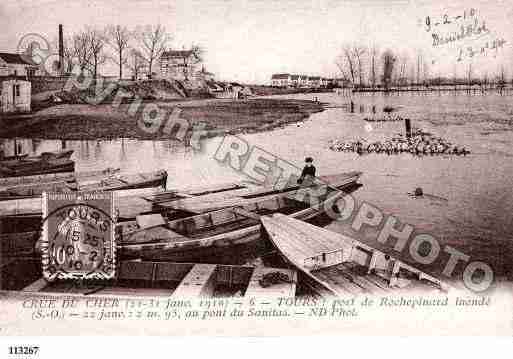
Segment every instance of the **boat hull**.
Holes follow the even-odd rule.
[[[139,245],[135,244],[121,244],[117,250],[119,254],[122,258],[138,258],[146,260],[172,261],[176,262],[189,261],[203,261],[208,262],[214,260],[219,263],[242,263],[246,261],[248,257],[258,258],[261,254],[271,250],[269,243],[264,240],[265,236],[261,223],[248,227],[209,237],[181,242],[167,243],[156,243],[151,245],[143,244]],[[327,208],[333,206],[342,193],[331,195],[316,208],[312,207],[300,210],[290,215],[291,217],[305,221],[313,220],[325,214]]]
[[[79,173],[67,172],[64,174],[50,174],[20,177],[20,181],[18,185],[12,184],[16,177],[0,180],[0,201],[39,197],[44,192],[67,192],[80,190],[83,191],[112,191],[136,189],[157,187],[161,187],[165,188],[167,180],[167,171],[159,171],[152,173],[128,175],[119,175],[113,176],[111,171],[103,171],[87,173]],[[82,185],[84,177],[88,178],[88,185]],[[3,181],[7,185],[2,186]]]
[[[27,176],[41,174],[58,173],[69,172],[73,172],[75,167],[75,161],[65,159],[65,160],[52,161],[52,163],[40,162],[30,163],[19,165],[15,167],[7,166],[0,164],[0,177],[12,177]]]

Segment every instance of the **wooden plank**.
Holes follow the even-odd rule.
[[[329,287],[331,291],[331,292],[338,296],[346,296],[350,295],[351,296],[357,294],[344,286],[343,283],[341,285],[340,281],[335,281],[324,273],[320,272],[314,272],[316,273],[312,273],[313,277],[315,278],[322,283],[326,283]]]
[[[166,222],[161,214],[149,214],[147,215],[142,215],[136,216],[136,222],[139,227],[139,228],[144,229],[157,226],[165,225]]]
[[[256,267],[253,272],[244,296],[249,298],[253,297],[258,298],[268,298],[291,297],[295,297],[297,277],[297,273],[295,270],[271,268],[267,267]],[[273,284],[267,287],[263,287],[260,282],[264,275],[271,273],[275,273],[277,272],[282,273],[288,277],[291,281],[290,283],[284,282]]]
[[[125,234],[123,238],[123,243],[127,245],[131,244],[146,243],[153,243],[163,242],[168,243],[189,241],[190,238],[182,235],[168,228],[162,226],[159,226],[146,229],[140,229],[130,233]],[[134,249],[137,247],[131,247]]]
[[[252,212],[247,211],[241,208],[236,207],[231,210],[238,215],[249,218],[257,220],[260,220],[261,216],[256,214]]]
[[[336,251],[341,249],[341,244],[336,242],[323,240],[324,239],[319,234],[318,228],[314,226],[298,220],[279,214],[273,215],[273,219],[276,220],[275,229],[284,232],[281,238],[281,244],[285,254],[290,256],[295,255],[295,256],[302,255],[302,257],[295,258],[297,262],[305,263],[306,259],[325,253]],[[332,265],[338,263],[330,263]]]
[[[279,218],[283,221],[289,224],[294,226],[298,232],[302,233],[309,236],[311,240],[316,240],[321,243],[329,250],[336,250],[341,248],[345,246],[353,246],[353,240],[349,237],[345,236],[341,234],[326,230],[322,228],[309,224],[305,222],[296,220],[296,219],[287,217],[280,214],[275,214],[275,217]]]
[[[12,216],[21,215],[42,216],[42,201],[41,197],[33,197],[35,198],[13,199],[0,202],[0,216]],[[152,211],[152,205],[137,195],[130,195],[130,193],[123,193],[123,195],[118,195],[119,192],[115,191],[114,202],[115,200],[115,206],[119,211],[119,216],[122,218],[135,218],[137,214]]]
[[[27,292],[39,292],[43,290],[48,284],[48,282],[43,278],[41,278],[22,289],[22,291]]]
[[[200,297],[212,295],[215,287],[215,276],[216,264],[195,264],[188,274],[185,277],[173,293],[171,297]]]
[[[300,270],[311,280],[318,286],[323,288],[334,295],[339,295],[339,289],[334,288],[329,284],[315,276],[308,269],[304,267],[304,256],[302,257],[298,255],[291,255],[288,247],[284,244],[289,235],[283,231],[278,222],[273,218],[264,215],[261,220],[263,225],[268,233],[272,242],[274,243],[280,253],[292,264]]]
[[[386,294],[386,291],[381,288],[374,283],[363,276],[359,275],[357,272],[350,269],[343,264],[341,264],[337,266],[336,265],[335,270],[348,278],[350,278],[353,282],[367,291],[373,294]]]

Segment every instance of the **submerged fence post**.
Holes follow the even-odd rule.
[[[409,138],[411,137],[411,120],[409,118],[405,118],[405,125],[406,133],[406,137]]]

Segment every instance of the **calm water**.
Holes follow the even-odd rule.
[[[364,171],[361,183],[365,185],[355,193],[356,198],[368,201],[416,227],[418,231],[428,232],[475,258],[488,258],[503,274],[511,264],[513,230],[513,108],[511,96],[488,95],[484,96],[446,95],[359,96],[353,97],[357,113],[350,114],[345,107],[351,98],[330,94],[318,94],[319,100],[336,107],[314,115],[307,121],[264,133],[244,135],[247,141],[301,167],[305,156],[314,156],[319,175],[354,170]],[[175,142],[126,140],[104,141],[87,141],[21,140],[23,151],[33,154],[64,148],[75,150],[73,158],[79,171],[119,166],[124,173],[165,169],[169,172],[168,188],[202,185],[238,180],[244,177],[230,169],[221,166],[212,158],[221,138],[209,139],[203,152],[198,153]],[[403,123],[372,123],[372,130],[362,118],[368,113],[360,113],[360,105],[368,112],[373,104],[379,110],[388,105],[399,107],[399,114],[413,118],[413,125],[471,149],[472,154],[466,157],[440,156],[415,157],[409,154],[395,155],[372,154],[361,156],[351,153],[334,152],[328,149],[329,141],[335,139],[352,140],[356,138],[381,139],[403,131]],[[414,199],[407,194],[416,187],[422,187],[427,195],[424,199]],[[345,233],[347,227],[339,223],[332,223],[329,228]],[[7,154],[12,153],[12,140],[2,140]],[[296,98],[313,99],[310,94],[289,96]]]

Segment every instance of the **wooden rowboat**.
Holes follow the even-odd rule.
[[[70,159],[70,158],[74,151],[72,150],[68,150],[64,151],[44,152],[37,156],[30,156],[30,158],[27,154],[21,155],[4,157],[0,159],[0,164],[12,165],[20,161],[38,161],[42,160],[46,161],[58,159]]]
[[[219,207],[225,209],[194,216],[192,212],[168,209],[164,213],[164,218],[159,214],[152,216],[151,206],[147,201],[134,196],[116,198],[116,207],[120,208],[120,217],[136,217],[136,220],[126,220],[118,224],[117,229],[118,240],[122,243],[121,253],[131,257],[139,258],[141,253],[151,258],[168,258],[174,260],[203,261],[202,254],[207,254],[229,263],[232,257],[230,252],[258,250],[265,249],[265,242],[260,240],[260,223],[257,215],[279,212],[293,215],[303,219],[310,219],[322,214],[323,208],[319,211],[295,199],[298,189],[294,190],[269,194],[269,190],[261,190],[257,196],[254,192],[246,197],[234,196],[235,201],[219,202]],[[0,223],[5,231],[19,232],[18,228],[24,228],[23,231],[38,230],[41,219],[41,200],[36,198],[3,202],[0,208]],[[345,191],[351,191],[356,185],[359,175],[353,177],[341,176],[338,182],[332,182],[333,187],[325,195],[332,195],[336,191],[335,187]],[[184,191],[197,194],[200,199],[204,190]],[[323,203],[327,199],[319,197],[319,202]],[[225,232],[231,232],[229,236],[224,237]],[[227,246],[231,247],[232,251],[226,251]],[[201,251],[196,251],[195,247],[201,247]],[[185,197],[176,195],[177,200]],[[177,231],[187,230],[180,235]],[[249,219],[247,213],[254,213]]]
[[[380,294],[385,295],[390,292],[413,290],[428,292],[436,292],[448,290],[448,285],[437,278],[393,257],[352,238],[327,230],[281,214],[262,217],[262,222],[270,240],[286,261],[303,274],[304,281],[318,295],[323,297],[338,296],[351,296],[371,294]]]
[[[1,275],[5,280],[0,283],[0,292],[15,291],[15,295],[25,295],[33,297],[40,295],[87,296],[87,298],[116,296],[161,297],[173,299],[205,297],[237,297],[262,298],[295,297],[297,277],[295,270],[277,268],[211,264],[134,261],[120,261],[117,271],[116,279],[105,282],[96,282],[78,283],[74,281],[64,281],[48,282],[41,277],[37,262],[24,259],[13,259],[1,267]],[[262,285],[262,279],[270,274],[279,273],[280,277],[289,279],[280,282]]]
[[[42,192],[98,191],[111,191],[135,189],[142,188],[161,187],[165,188],[167,180],[167,172],[162,170],[148,173],[124,174],[118,174],[119,169],[109,169],[100,171],[72,173],[50,174],[21,177],[7,178],[0,179],[0,201],[16,199],[29,198],[41,196]],[[19,182],[14,181],[18,178],[20,178]]]
[[[142,258],[148,260],[187,261],[207,261],[214,258],[218,263],[235,260],[230,254],[234,253],[242,256],[241,251],[257,251],[265,248],[265,242],[261,240],[261,227],[260,216],[275,213],[280,213],[303,220],[309,220],[319,216],[332,207],[338,198],[345,194],[333,187],[323,195],[319,197],[315,206],[310,206],[308,201],[298,200],[292,192],[285,195],[281,193],[268,195],[239,202],[240,205],[172,221],[167,221],[159,214],[139,217],[135,222],[125,222],[117,227],[118,253],[125,258]]]
[[[74,161],[70,160],[73,150],[69,151],[51,152],[45,152],[38,156],[30,157],[25,157],[9,158],[4,160],[0,160],[0,177],[10,177],[25,176],[50,173],[70,172],[74,171]]]
[[[245,186],[227,191],[215,191],[205,194],[189,196],[185,195],[185,198],[174,198],[169,201],[164,201],[154,202],[155,211],[176,210],[193,213],[204,213],[222,208],[226,208],[240,205],[246,202],[250,202],[254,199],[263,198],[270,195],[277,194],[285,196],[290,194],[294,194],[302,188],[296,183],[292,184],[284,182],[285,183],[278,183],[272,186]],[[350,172],[337,174],[317,177],[315,185],[321,189],[325,186],[332,186],[331,190],[335,189],[344,190],[353,187],[361,176],[363,172],[354,171]]]

